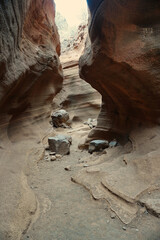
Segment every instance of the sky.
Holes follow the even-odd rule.
[[[87,7],[86,0],[55,0],[56,6],[56,11],[60,12],[66,19],[69,25],[71,26],[78,25],[80,22],[80,17],[84,11],[85,11],[87,15]]]

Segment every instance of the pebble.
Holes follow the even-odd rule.
[[[109,143],[109,147],[113,148],[117,146],[118,142],[115,140],[114,140]]]
[[[127,229],[124,225],[122,229],[125,231],[127,230]]]
[[[88,164],[84,164],[83,167],[89,167],[89,165]]]
[[[61,159],[62,157],[62,155],[58,154],[56,154],[56,158]]]
[[[50,152],[49,155],[56,155],[56,152]]]
[[[67,171],[71,171],[71,166],[66,166],[64,169]]]
[[[113,220],[114,219],[116,218],[116,215],[113,211],[110,216]]]
[[[50,161],[56,161],[56,156],[52,156],[50,159]]]

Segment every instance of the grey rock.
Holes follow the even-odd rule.
[[[57,127],[62,127],[66,126],[68,121],[69,121],[69,115],[67,111],[62,109],[61,110],[54,112],[51,114],[52,122],[53,127],[59,128]]]
[[[94,119],[89,118],[86,123],[85,121],[84,124],[89,126],[91,129],[97,126],[97,121],[98,120]]]
[[[109,143],[109,147],[111,147],[112,148],[117,146],[118,144],[119,143],[115,140],[114,140]]]
[[[113,212],[111,212],[110,216],[113,220],[114,219],[116,218],[116,214]]]
[[[97,152],[109,147],[109,142],[105,140],[94,140],[90,142],[88,152],[92,154],[93,152]]]
[[[48,140],[49,145],[50,149],[50,151],[55,152],[56,152],[56,154],[66,155],[70,153],[70,148],[71,142],[70,137],[62,135],[58,135],[54,137],[49,137]]]

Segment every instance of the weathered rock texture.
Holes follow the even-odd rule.
[[[92,85],[96,89],[100,92],[103,97],[103,104],[102,111],[99,117],[97,132],[103,135],[104,138],[110,138],[114,135],[127,133],[136,126],[143,124],[157,123],[160,111],[160,73],[159,56],[160,44],[159,40],[160,18],[160,2],[157,0],[151,1],[139,0],[117,0],[113,1],[109,0],[88,0],[91,15],[90,20],[89,32],[90,40],[86,45],[85,53],[80,60],[80,76]],[[95,133],[92,132],[90,137],[94,137]]]
[[[87,188],[96,200],[105,199],[109,207],[125,224],[129,224],[140,212],[140,205],[143,206],[152,214],[159,217],[159,207],[160,179],[159,175],[160,165],[160,152],[158,144],[160,136],[158,122],[160,106],[160,72],[159,57],[160,43],[159,39],[160,19],[160,2],[156,0],[154,1],[136,0],[106,0],[100,1],[88,0],[88,4],[91,11],[89,32],[90,40],[86,44],[86,48],[84,54],[80,60],[80,76],[88,82],[101,93],[103,101],[100,116],[99,114],[97,129],[91,131],[88,141],[94,138],[104,138],[109,140],[123,135],[130,139],[127,143],[116,147],[107,149],[105,154],[94,159],[94,153],[86,162],[88,165],[87,169],[83,169],[77,174],[73,176],[73,180]]]
[[[55,108],[61,108],[66,109],[68,113],[69,111],[70,118],[73,122],[74,123],[83,122],[88,120],[88,118],[95,118],[99,114],[101,101],[101,95],[85,81],[83,80],[79,77],[78,62],[79,57],[81,53],[84,48],[80,45],[78,49],[75,49],[71,51],[67,52],[61,56],[61,60],[65,77],[64,78],[63,87],[62,91],[58,94],[57,95],[54,100]]]
[[[29,159],[34,162],[43,157],[43,149],[40,143],[47,126],[46,114],[50,107],[53,97],[61,88],[63,78],[61,66],[59,62],[60,46],[58,34],[54,19],[54,2],[51,0],[1,0],[0,3],[0,203],[0,239],[5,239],[16,240],[21,239],[21,234],[24,233],[29,226],[34,215],[38,207],[37,200],[31,188],[29,188],[26,175],[27,175]]]
[[[58,56],[60,53],[60,48],[59,37],[54,19],[55,17],[53,0],[34,0],[26,1],[28,0],[2,1],[0,3],[0,112],[6,112],[14,115],[25,110],[27,107],[38,107],[52,101],[54,95],[61,89],[62,81],[62,74]]]

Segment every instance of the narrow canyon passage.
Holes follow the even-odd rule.
[[[160,0],[82,0],[67,0],[0,0],[0,240],[118,240],[160,240],[160,114],[160,42],[159,38],[160,28]],[[69,14],[74,12],[74,18]]]
[[[60,128],[53,128],[48,124],[47,134],[43,138],[42,143],[45,145],[49,136],[60,134],[71,136],[73,144],[71,146],[70,155],[64,156],[60,159],[52,162],[47,160],[48,151],[41,155],[39,160],[37,157],[37,151],[35,147],[30,157],[30,172],[28,176],[28,184],[36,196],[38,203],[38,207],[36,213],[33,217],[29,227],[21,239],[25,240],[29,239],[34,240],[85,240],[98,240],[96,239],[104,240],[108,239],[113,240],[121,239],[126,240],[158,240],[160,235],[159,228],[159,220],[152,216],[144,212],[141,216],[136,219],[125,228],[125,224],[119,220],[116,216],[112,217],[113,213],[110,209],[106,200],[96,201],[83,186],[78,185],[70,179],[80,170],[88,167],[97,165],[96,161],[99,155],[91,156],[87,151],[83,151],[78,148],[79,143],[86,138],[91,130],[89,126],[82,123],[90,118],[97,118],[99,111],[100,95],[85,82],[78,77],[78,60],[77,55],[73,52],[69,52],[61,58],[64,69],[64,76],[65,78],[63,91],[59,93],[55,99],[56,104],[65,107],[73,119],[72,128],[68,129]],[[35,159],[33,163],[31,159]],[[65,171],[66,167],[69,171]],[[75,88],[76,92],[74,97]],[[42,147],[42,153],[44,148]]]

